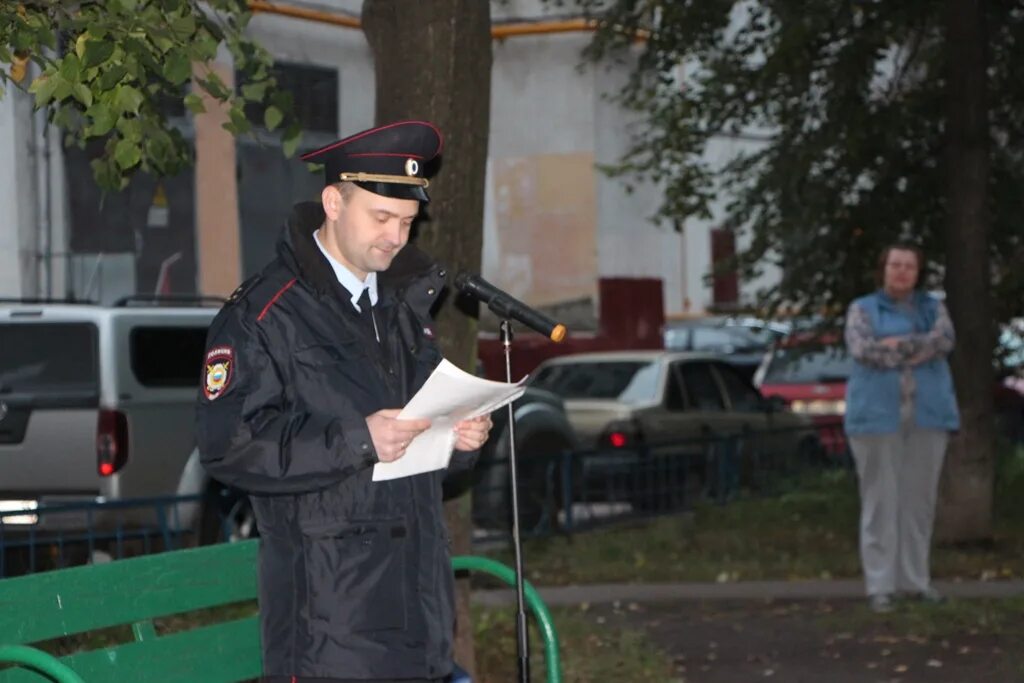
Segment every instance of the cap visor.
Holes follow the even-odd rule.
[[[410,185],[395,183],[369,182],[356,182],[356,185],[372,193],[387,197],[402,199],[410,199],[429,203],[430,200],[425,188],[417,185]]]

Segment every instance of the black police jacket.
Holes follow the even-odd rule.
[[[430,334],[429,310],[444,283],[444,272],[411,245],[404,248],[388,271],[379,275],[379,301],[374,309],[383,342],[378,343],[357,312],[311,236],[324,220],[320,204],[301,204],[295,207],[273,263],[237,290],[211,325],[198,412],[198,439],[202,463],[213,478],[250,493],[260,534],[260,605],[264,674],[335,679],[441,678],[450,672],[454,625],[452,572],[442,506],[443,471],[372,483],[372,467],[377,460],[364,417],[380,409],[403,407],[442,358]],[[455,452],[455,460],[473,455]]]

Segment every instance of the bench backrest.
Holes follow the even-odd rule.
[[[250,540],[145,556],[103,564],[84,566],[0,580],[0,646],[26,645],[118,626],[130,626],[133,640],[104,646],[93,633],[83,651],[60,658],[87,683],[142,681],[205,681],[210,683],[255,679],[261,675],[260,636],[256,609],[258,540]],[[551,616],[534,587],[528,581],[524,585],[525,598],[538,623],[544,643],[547,683],[561,683],[559,647]],[[495,577],[509,585],[516,583],[512,568],[488,558],[457,555],[452,561],[455,571],[478,571]],[[203,618],[189,618],[189,630],[155,629],[154,620],[218,606],[216,622]],[[0,683],[37,683],[50,679],[23,668],[0,669]],[[238,609],[227,607],[241,602]]]
[[[220,615],[228,620],[203,624],[187,630],[158,634],[153,620],[185,612],[254,601],[257,595],[257,540],[216,545],[0,580],[0,644],[29,644],[116,626],[130,625],[134,640],[70,655],[63,660],[91,683],[102,681],[185,680],[225,681],[259,677],[261,670],[258,621],[255,604]],[[40,676],[24,669],[0,670],[0,683],[39,683]]]

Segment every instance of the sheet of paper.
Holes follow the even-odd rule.
[[[412,440],[402,458],[393,462],[375,464],[372,481],[390,480],[445,468],[448,464],[456,441],[454,426],[459,421],[488,414],[521,396],[525,390],[525,377],[517,383],[497,382],[480,378],[463,371],[445,359],[437,367],[422,387],[399,414],[399,418],[430,418],[432,426]]]

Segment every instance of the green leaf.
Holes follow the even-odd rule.
[[[187,109],[195,115],[205,113],[206,110],[201,97],[194,93],[189,93],[184,98],[184,103]]]
[[[196,31],[196,22],[194,16],[190,13],[183,16],[170,18],[169,23],[170,28],[176,38],[181,41],[185,41],[190,39]]]
[[[90,40],[85,43],[84,54],[82,58],[82,67],[89,68],[103,64],[113,55],[115,47],[113,42],[109,41]]]
[[[142,94],[134,87],[127,85],[121,85],[116,90],[114,104],[116,111],[121,114],[126,113],[136,114],[144,99]]]
[[[242,86],[241,89],[242,94],[245,99],[254,102],[258,102],[262,101],[266,93],[267,85],[266,81],[261,83],[249,83]]]
[[[296,124],[294,124],[287,129],[282,142],[282,150],[284,155],[289,158],[294,156],[301,141],[302,137],[301,128]]]
[[[132,141],[121,139],[117,144],[115,148],[114,155],[115,160],[122,171],[129,170],[139,163],[141,156],[139,145]]]
[[[78,57],[73,53],[66,54],[61,62],[59,70],[60,75],[69,82],[73,83],[79,80],[81,68],[81,63]]]
[[[114,160],[104,156],[91,160],[90,165],[97,183],[102,189],[109,190],[113,190],[120,189],[121,183],[121,175]]]
[[[220,100],[227,100],[231,94],[225,85],[223,81],[216,72],[208,71],[206,77],[199,79],[200,85],[212,96]]]
[[[93,100],[93,95],[89,87],[82,83],[75,83],[72,87],[72,95],[82,104],[86,107],[91,107]]]
[[[264,122],[265,126],[268,131],[273,131],[280,125],[283,120],[283,113],[276,107],[270,106],[266,108],[264,115]]]
[[[230,121],[235,130],[236,134],[251,131],[251,125],[237,101],[229,110],[228,114],[229,114]]]
[[[107,134],[114,126],[117,119],[109,107],[101,102],[98,102],[85,113],[92,121],[90,128],[90,134],[97,136],[102,136]]]
[[[35,106],[38,108],[46,105],[52,98],[57,85],[57,78],[52,75],[43,75],[35,79],[29,87],[29,92],[35,94]]]
[[[179,85],[187,80],[191,75],[191,61],[186,53],[180,50],[172,50],[166,57],[163,69],[163,74],[166,79],[175,85]]]
[[[71,95],[72,89],[72,82],[64,78],[60,74],[56,74],[53,78],[55,79],[56,83],[53,93],[53,99],[59,102],[62,101]]]
[[[105,91],[112,90],[124,78],[127,73],[127,69],[121,65],[113,65],[100,76],[98,83],[99,89]]]
[[[143,126],[139,117],[121,117],[118,121],[116,126],[122,137],[127,140],[138,142],[143,139]]]

